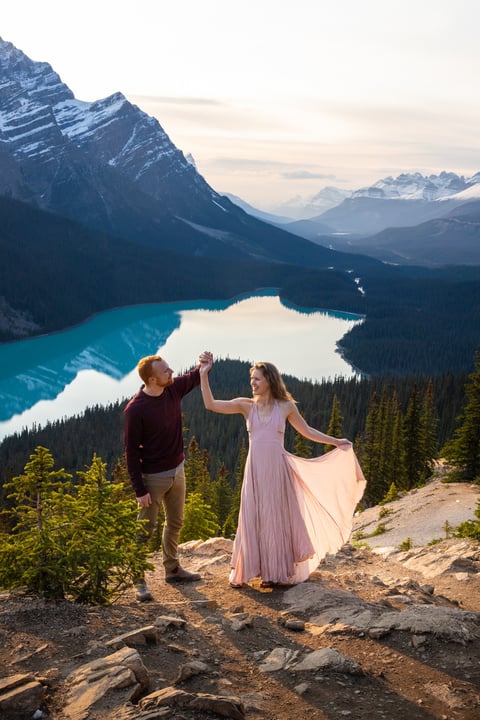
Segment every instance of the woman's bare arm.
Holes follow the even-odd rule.
[[[208,373],[211,367],[211,363],[202,363],[200,366],[200,381],[202,395],[204,403],[206,409],[215,412],[223,414],[242,414],[247,419],[253,399],[239,397],[229,400],[221,400],[215,399],[211,390],[208,377]]]
[[[321,432],[309,426],[293,402],[289,402],[285,411],[286,417],[294,429],[303,436],[312,441],[346,448],[351,447],[352,443],[347,438],[336,438]]]

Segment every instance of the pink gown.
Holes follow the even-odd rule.
[[[327,553],[335,553],[350,537],[354,509],[364,493],[366,482],[353,449],[335,449],[317,458],[311,459],[300,458],[287,452],[284,447],[285,420],[276,401],[271,416],[267,421],[261,421],[256,403],[253,403],[246,423],[250,442],[243,481],[238,526],[233,548],[230,581],[235,584],[245,583],[256,577],[268,582],[294,584],[305,581]]]

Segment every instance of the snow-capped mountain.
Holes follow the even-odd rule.
[[[338,204],[351,195],[349,190],[340,189],[333,186],[326,186],[321,190],[310,198],[308,205],[308,211],[312,210],[316,208],[321,212],[326,210]]]
[[[424,176],[420,173],[402,174],[395,178],[387,177],[370,186],[355,191],[338,205],[309,220],[330,226],[337,233],[346,233],[356,235],[371,235],[393,227],[409,227],[444,216],[451,211],[480,194],[480,172],[469,178],[445,171],[437,175]]]
[[[136,191],[156,199],[162,194],[161,212],[165,213],[174,200],[176,211],[188,217],[192,209],[185,196],[187,188],[211,208],[213,199],[220,203],[221,199],[208,185],[170,140],[158,122],[127,101],[121,93],[90,103],[77,100],[48,63],[33,62],[10,43],[0,40],[0,146],[19,170],[23,181],[21,188],[17,182],[15,196],[19,199],[31,201],[38,206],[80,220],[90,222],[103,229],[116,231],[115,222],[112,227],[109,203],[113,200],[111,186],[112,170],[116,171],[117,183],[121,180],[135,184]],[[9,177],[2,174],[1,191],[8,191]]]
[[[296,196],[282,204],[274,207],[271,211],[293,219],[314,219],[319,220],[324,213],[340,206],[345,200],[361,198],[368,198],[372,200],[403,200],[429,202],[447,200],[452,200],[461,202],[467,199],[480,196],[480,172],[466,178],[453,172],[443,171],[439,174],[426,176],[418,172],[400,174],[395,178],[391,176],[379,180],[372,185],[353,190],[348,190],[327,186],[315,194],[308,197]],[[438,212],[443,213],[443,209],[434,211],[433,215]],[[321,220],[329,224],[327,218]]]
[[[401,174],[395,178],[390,176],[378,181],[371,186],[354,191],[350,197],[368,197],[378,199],[389,199],[422,200],[430,201],[452,197],[464,191],[478,183],[478,175],[468,179],[453,172],[442,171],[439,175],[433,175],[425,176],[418,172]]]
[[[173,144],[159,122],[128,101],[120,92],[94,102],[84,102],[77,99],[47,62],[34,62],[10,43],[0,39],[0,193],[78,222],[94,230],[99,230],[139,243],[167,248],[189,255],[214,255],[218,257],[252,257],[306,263],[325,264],[324,250],[302,239],[301,245],[288,233],[250,216],[213,189],[197,171],[192,160]]]
[[[344,252],[356,252],[393,263],[430,265],[455,264],[475,265],[480,263],[480,171],[468,178],[455,173],[444,171],[437,175],[424,176],[419,172],[384,178],[370,186],[356,190],[338,204],[313,218],[308,211],[309,205],[304,205],[304,220],[297,220],[284,225],[285,229],[325,246]],[[296,211],[301,212],[299,199]]]
[[[271,208],[271,213],[281,216],[285,216],[291,220],[307,219],[319,215],[327,210],[340,204],[343,200],[351,195],[351,191],[337,188],[333,186],[327,186],[315,194],[306,198],[299,195],[295,196],[288,200]]]
[[[469,179],[467,187],[454,195],[450,197],[456,201],[467,201],[471,200],[480,199],[480,172],[477,173]],[[443,197],[438,199],[443,201]]]

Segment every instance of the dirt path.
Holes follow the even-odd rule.
[[[155,601],[139,605],[131,589],[108,608],[76,606],[69,603],[47,604],[20,592],[0,595],[0,677],[29,672],[48,681],[49,691],[44,710],[52,720],[66,720],[63,712],[70,671],[111,652],[105,643],[118,635],[155,622],[163,614],[185,619],[185,627],[168,629],[157,643],[137,648],[149,673],[151,690],[175,684],[187,691],[234,695],[242,700],[247,720],[380,720],[477,720],[480,716],[480,547],[452,539],[428,548],[418,546],[409,553],[383,553],[346,544],[341,552],[323,562],[308,582],[293,589],[261,588],[257,580],[238,591],[228,585],[229,541],[221,539],[195,547],[195,542],[182,549],[185,567],[202,571],[203,581],[189,585],[165,585],[159,556],[154,558],[157,568],[148,579]],[[459,498],[455,488],[443,490],[432,485],[410,496],[411,505],[399,500],[390,517],[389,541],[395,545],[409,535],[417,544],[416,529],[432,538],[437,535],[437,524],[445,521],[438,508],[444,508],[452,523]],[[400,618],[418,608],[428,614],[441,609],[452,613],[452,629],[462,633],[462,611],[471,611],[468,621],[478,629],[476,637],[454,642],[441,633],[394,629],[384,633],[358,629],[362,613],[395,612]],[[267,659],[274,656],[306,658],[314,651],[332,650],[356,664],[360,671],[337,671],[330,669],[299,670],[285,665],[271,672],[262,669]],[[87,720],[148,720],[135,706],[125,704],[119,695],[97,704]],[[178,720],[211,720],[219,715],[179,708],[167,709],[148,718],[172,717]],[[183,666],[194,659],[205,663],[205,671],[176,683]],[[340,603],[353,603],[360,608],[354,623],[341,620]],[[302,607],[297,598],[315,596],[315,607]],[[421,509],[427,508],[432,522],[426,531]],[[464,499],[477,499],[478,491],[465,490]],[[338,620],[331,598],[338,598]],[[373,509],[359,517],[359,526]],[[329,620],[319,619],[329,609]],[[420,569],[429,568],[429,578]]]

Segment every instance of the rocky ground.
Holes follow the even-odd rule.
[[[444,519],[443,510],[453,497],[457,523],[472,516],[480,495],[477,487],[433,484],[385,507],[392,512],[379,518],[382,507],[356,517],[355,524],[365,546],[346,545],[335,557],[327,557],[308,582],[291,588],[262,588],[257,580],[235,591],[227,583],[231,542],[221,538],[182,546],[182,562],[187,568],[202,571],[203,581],[189,585],[165,585],[159,557],[148,581],[155,601],[138,604],[131,589],[108,608],[76,606],[68,603],[46,604],[20,592],[0,595],[0,718],[34,718],[58,720],[152,720],[159,718],[211,720],[221,717],[257,720],[295,720],[314,719],[391,720],[477,720],[480,716],[480,546],[467,540],[440,537],[446,519],[453,524],[453,511]],[[398,544],[410,537],[412,548],[401,553]],[[371,536],[380,521],[387,525],[385,532]]]

